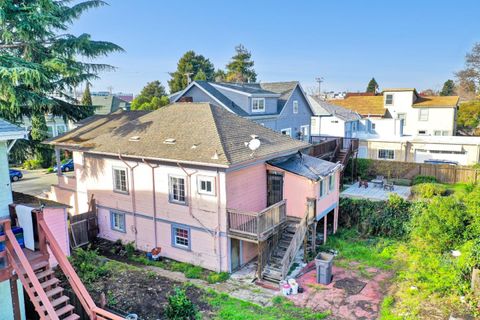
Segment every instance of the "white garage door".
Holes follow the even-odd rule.
[[[443,160],[454,161],[461,165],[467,165],[467,152],[434,151],[424,150],[415,150],[414,158],[416,163],[422,163],[426,160],[434,159],[435,160]]]

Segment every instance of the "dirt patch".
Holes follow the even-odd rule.
[[[344,278],[346,279],[341,279],[337,281],[335,281],[333,287],[336,288],[345,290],[345,292],[349,295],[355,295],[361,292],[361,290],[365,287],[366,283],[354,278]]]

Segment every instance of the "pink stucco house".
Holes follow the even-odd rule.
[[[327,227],[335,231],[337,226],[340,172],[343,166],[303,154],[310,145],[281,134],[208,103],[176,103],[152,112],[117,112],[104,116],[95,116],[80,127],[47,142],[55,147],[58,158],[62,149],[72,151],[75,169],[73,176],[59,175],[58,184],[53,186],[49,198],[67,204],[73,214],[89,211],[90,199],[95,199],[101,238],[133,242],[138,249],[149,251],[158,246],[165,257],[202,266],[211,270],[232,272],[253,259],[258,259],[258,275],[274,281],[284,278],[296,254],[309,232],[315,233],[318,221],[323,220],[321,231],[326,233]]]

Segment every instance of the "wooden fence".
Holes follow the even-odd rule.
[[[370,176],[381,175],[391,178],[397,178],[412,179],[416,176],[420,175],[427,176],[432,176],[442,183],[476,183],[480,182],[480,169],[476,169],[468,166],[448,165],[429,164],[421,163],[404,162],[380,160],[369,160],[371,162],[367,170],[366,174]]]
[[[97,214],[96,210],[88,212],[69,216],[70,222],[70,226],[71,246],[74,248],[82,246],[90,242],[95,239],[99,231],[97,218]]]

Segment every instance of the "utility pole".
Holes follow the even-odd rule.
[[[315,80],[318,84],[318,95],[320,98],[321,94],[321,84],[324,80],[324,78],[322,77],[316,77]]]

